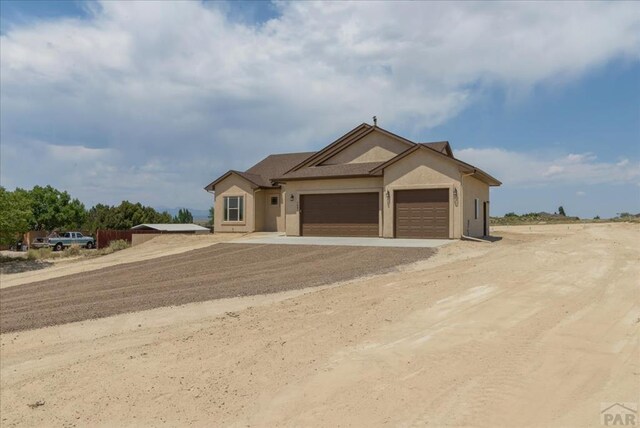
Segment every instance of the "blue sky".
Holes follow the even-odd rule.
[[[389,3],[147,2],[15,1],[1,3],[0,181],[9,188],[48,184],[67,190],[88,205],[133,200],[156,206],[207,209],[212,198],[201,188],[229,168],[245,169],[269,153],[317,150],[375,114],[383,128],[417,141],[450,140],[457,157],[485,169],[505,183],[492,191],[492,213],[554,211],[561,204],[569,214],[588,217],[640,211],[640,7],[634,3]]]

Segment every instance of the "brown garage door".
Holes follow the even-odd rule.
[[[406,190],[394,192],[395,206],[395,238],[449,238],[449,189],[425,189],[423,190]]]
[[[379,202],[378,193],[349,193],[345,194],[333,194],[301,195],[301,235],[306,236],[358,236],[375,237],[379,236],[379,222],[378,218]]]

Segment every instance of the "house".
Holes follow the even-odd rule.
[[[193,234],[206,234],[211,233],[210,229],[194,224],[167,223],[165,224],[143,224],[137,225],[131,228],[131,230],[136,231],[156,231],[159,233],[170,233]]]
[[[245,171],[230,170],[204,188],[214,194],[214,229],[216,233],[231,232],[278,231],[290,236],[358,236],[394,238],[459,238],[464,235],[478,237],[489,235],[490,186],[498,186],[502,183],[478,168],[455,158],[448,142],[415,143],[376,126],[363,123],[317,152],[278,154],[269,156]]]

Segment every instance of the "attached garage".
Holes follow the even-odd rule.
[[[379,237],[379,193],[342,193],[340,194],[313,194],[301,195],[300,213],[301,217],[301,236],[320,236]]]
[[[449,189],[438,189],[401,190],[394,192],[395,214],[395,238],[449,238]]]

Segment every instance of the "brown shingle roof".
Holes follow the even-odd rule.
[[[316,152],[302,152],[300,153],[291,153],[270,155],[265,158],[244,172],[242,171],[230,170],[205,187],[209,191],[214,190],[215,185],[230,175],[235,174],[245,179],[251,183],[256,187],[264,187],[268,188],[275,187],[272,183],[273,179],[278,177]]]
[[[302,152],[300,153],[291,153],[270,155],[247,170],[246,169],[245,173],[257,175],[263,177],[264,183],[260,187],[273,187],[270,181],[281,176],[287,171],[307,158],[316,153],[317,152]]]
[[[442,141],[440,142],[433,142],[419,143],[422,145],[432,149],[453,158],[453,154],[452,152],[448,141]]]
[[[370,174],[370,171],[383,163],[384,162],[369,162],[365,163],[338,164],[332,165],[321,165],[302,168],[298,170],[288,172],[276,180],[281,181],[296,179],[329,178],[334,177],[343,177],[362,176],[381,175],[381,173],[377,174]]]

